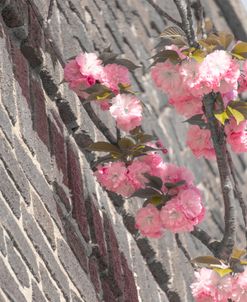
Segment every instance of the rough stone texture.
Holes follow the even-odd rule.
[[[221,238],[223,221],[223,207],[219,192],[219,182],[214,164],[203,160],[195,161],[184,142],[186,130],[179,117],[168,107],[166,98],[154,89],[149,74],[145,75],[157,36],[169,23],[164,20],[143,0],[0,0],[0,224],[0,301],[41,302],[50,301],[115,302],[193,302],[189,287],[194,271],[171,233],[167,233],[162,240],[147,240],[136,236],[133,215],[140,206],[140,201],[126,202],[103,191],[95,181],[90,165],[95,157],[84,149],[93,141],[105,139],[105,133],[96,128],[90,113],[91,108],[82,106],[79,100],[62,81],[64,63],[81,51],[98,51],[111,44],[113,51],[124,54],[142,67],[132,75],[134,89],[141,92],[140,96],[146,104],[144,130],[157,135],[170,151],[165,160],[189,167],[193,170],[197,183],[204,192],[206,206],[209,210],[203,226],[216,238]],[[207,15],[211,16],[217,28],[232,31],[238,39],[246,39],[246,26],[247,14],[239,0],[203,0]],[[180,235],[183,246],[192,257],[208,253],[207,249],[189,235]],[[247,164],[246,155],[233,158],[238,170],[238,177],[246,195],[245,181]],[[93,104],[92,108],[115,136],[116,131],[114,123],[108,112],[103,112]],[[178,19],[175,5],[170,1],[158,1],[166,11]],[[239,245],[243,246],[243,232],[239,230],[237,238]]]

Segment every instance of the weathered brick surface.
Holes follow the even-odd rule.
[[[203,161],[195,162],[184,142],[186,131],[181,118],[175,116],[167,106],[161,113],[161,108],[167,104],[167,99],[154,89],[149,76],[143,77],[144,68],[149,66],[148,58],[152,55],[152,49],[157,42],[155,38],[167,24],[145,0],[56,0],[6,0],[0,2],[0,171],[0,300],[24,302],[64,301],[103,302],[189,302],[194,301],[188,288],[193,276],[193,270],[178,246],[172,234],[165,234],[163,239],[150,241],[136,238],[133,215],[140,206],[139,201],[128,202],[107,194],[96,184],[90,166],[95,157],[84,149],[93,141],[105,139],[103,131],[95,127],[95,123],[77,98],[62,81],[64,62],[81,51],[96,52],[110,44],[115,52],[122,53],[142,67],[133,74],[133,88],[141,92],[140,96],[146,104],[144,130],[158,136],[172,152],[165,159],[190,167],[204,192],[207,207],[213,209],[207,214],[211,222],[204,226],[217,238],[221,236],[223,220],[222,202],[217,190],[219,186],[214,166]],[[207,14],[212,16],[218,29],[231,28],[240,22],[246,12],[239,12],[239,1],[227,0],[227,7],[234,7],[234,12],[222,9],[224,17],[218,14],[223,2],[210,0],[206,8]],[[193,258],[208,251],[189,235],[182,235],[180,239]],[[115,136],[115,123],[108,112],[103,112],[93,103],[93,110]],[[240,182],[244,185],[246,173],[246,157],[234,158],[240,175]],[[174,17],[179,18],[175,7],[171,0],[158,3]],[[243,242],[243,233],[238,231],[237,242]],[[237,38],[246,37],[242,27]],[[234,22],[227,19],[227,15],[234,16]]]

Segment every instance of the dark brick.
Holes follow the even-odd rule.
[[[93,257],[90,257],[89,262],[89,267],[90,277],[93,284],[98,294],[101,290],[101,285],[99,273],[99,267],[97,259]]]
[[[69,199],[68,194],[68,190],[64,188],[64,186],[59,183],[55,180],[53,183],[53,187],[55,192],[57,195],[59,199],[59,201],[63,203],[68,212],[71,212],[72,209],[72,205]],[[63,217],[62,218],[63,220]]]
[[[32,201],[34,213],[34,216],[39,225],[43,231],[48,240],[51,245],[51,246],[54,250],[56,247],[55,237],[54,233],[54,229],[51,218],[38,196],[37,197],[36,193],[32,193]]]
[[[127,261],[123,253],[121,254],[122,270],[123,268],[124,287],[124,291],[123,289],[124,297],[124,302],[134,302],[138,301],[138,295],[134,277],[133,274],[133,272],[129,269]]]
[[[10,239],[6,238],[7,249],[8,255],[8,260],[17,278],[22,286],[29,288],[30,286],[29,277],[27,272],[27,268],[18,254],[16,250],[13,245],[12,241]]]
[[[53,252],[49,246],[46,242],[33,217],[28,213],[24,207],[22,207],[23,225],[25,230],[33,245],[45,263],[53,278],[57,283],[63,294],[67,302],[69,299],[69,285],[66,277],[59,266],[54,256]]]
[[[66,126],[70,128],[71,129],[78,127],[77,121],[76,123],[77,118],[72,109],[70,103],[66,100],[59,100],[57,103],[57,104],[59,111],[61,117]]]
[[[112,289],[117,296],[121,294],[123,286],[123,275],[121,261],[121,256],[120,254],[118,242],[113,228],[111,222],[108,217],[104,213],[104,223],[106,238],[107,245],[107,249],[109,256],[109,277],[111,280],[110,285],[111,283]]]
[[[6,171],[12,179],[14,182],[18,190],[24,199],[27,204],[31,203],[30,202],[29,185],[26,177],[19,165],[19,163],[17,162],[13,152],[7,142],[3,137],[1,137],[0,142],[0,157],[2,160]]]
[[[54,157],[58,168],[62,173],[63,177],[63,181],[66,186],[68,186],[67,164],[66,149],[66,144],[63,131],[63,128],[60,122],[58,121],[55,124],[54,120],[55,112],[53,115],[49,117],[49,127],[51,143],[51,152]],[[58,120],[59,119],[57,117],[56,120]]]
[[[10,0],[9,4],[7,6],[6,5],[2,11],[2,15],[3,19],[7,26],[11,28],[18,27],[24,25],[25,19],[27,12],[27,5],[24,1],[20,0]]]
[[[42,88],[42,84],[40,80],[35,79],[33,75],[30,79],[31,103],[32,101],[33,107],[33,112],[32,116],[33,122],[33,127],[34,129],[37,133],[39,137],[43,142],[46,146],[49,146],[49,136],[48,125],[46,109],[45,98],[44,92]]]
[[[32,302],[45,302],[47,301],[43,295],[39,288],[34,280],[32,280]]]
[[[19,289],[19,286],[11,275],[4,263],[2,259],[0,257],[0,272],[1,270],[0,279],[0,287],[6,295],[11,301],[26,302],[28,302],[27,301],[24,296]]]
[[[0,224],[0,250],[3,256],[6,256],[6,251],[7,253],[6,248],[5,239],[3,231],[3,229]]]
[[[21,50],[22,52],[33,68],[38,66],[42,64],[43,60],[42,55],[41,48],[44,48],[44,36],[43,31],[35,13],[31,5],[29,5],[29,34],[27,39],[22,42],[21,46]]]
[[[56,201],[54,200],[53,193],[50,187],[47,183],[42,175],[33,162],[32,158],[28,155],[23,147],[20,143],[17,137],[14,138],[15,153],[18,158],[24,172],[26,176],[30,182],[37,192],[48,211],[56,223],[62,233],[63,233],[63,228],[59,217],[57,211]]]
[[[36,257],[32,250],[30,245],[25,237],[11,212],[9,210],[3,199],[0,196],[0,219],[1,223],[7,232],[15,247],[18,250],[22,257],[25,262],[37,280],[39,280],[39,276],[38,267],[36,261]]]
[[[87,272],[88,270],[88,263],[87,256],[84,244],[82,243],[80,238],[76,232],[75,228],[73,226],[70,222],[67,222],[65,225],[65,229],[67,240],[68,243],[76,257],[80,264],[83,269]]]
[[[116,299],[114,294],[112,290],[110,284],[109,286],[110,281],[107,282],[106,278],[104,281],[103,279],[101,285],[102,283],[103,295],[104,301],[111,302],[116,302]]]
[[[87,215],[85,204],[83,192],[83,188],[80,163],[76,152],[75,152],[71,143],[68,143],[67,149],[68,161],[68,172],[69,186],[72,195],[73,209],[72,215],[76,220],[78,224],[80,230],[82,234],[87,241],[89,240]]]
[[[64,268],[70,277],[72,281],[77,288],[80,293],[81,293],[82,297],[85,297],[85,301],[89,301],[91,302],[96,301],[96,295],[93,288],[93,285],[91,284],[87,275],[83,270],[78,262],[74,256],[70,248],[64,240],[58,239],[57,246],[58,255],[59,259],[64,267]],[[82,300],[77,300],[80,301]]]
[[[50,301],[60,301],[58,289],[56,288],[52,282],[52,281],[48,273],[45,268],[42,264],[40,264],[40,268],[42,287],[43,291],[45,295],[48,299]]]
[[[11,40],[11,47],[12,65],[15,77],[20,86],[21,87],[23,96],[25,96],[26,99],[30,109],[31,107],[30,101],[29,86],[29,67],[27,62],[25,58],[18,47],[15,43],[15,42]]]
[[[11,209],[18,219],[20,218],[20,196],[17,191],[15,187],[12,183],[8,175],[5,171],[4,167],[1,161],[0,162],[0,173],[1,177],[0,186],[0,190],[2,193],[5,199],[8,203]]]
[[[97,209],[93,201],[93,200],[88,199],[86,203],[87,210],[88,214],[88,218],[89,222],[91,239],[95,246],[93,250],[95,255],[100,258],[100,262],[107,263],[107,254],[106,249],[104,229],[101,215],[100,214],[99,209]]]

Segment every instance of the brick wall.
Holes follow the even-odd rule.
[[[193,301],[188,286],[192,278],[192,268],[171,234],[166,234],[162,240],[147,240],[137,236],[134,226],[133,214],[141,204],[139,200],[125,201],[102,190],[95,181],[90,165],[94,157],[84,149],[92,141],[105,139],[105,132],[95,127],[93,113],[103,121],[114,135],[116,131],[113,122],[106,113],[101,113],[95,105],[83,107],[77,97],[61,82],[63,78],[63,65],[71,57],[82,51],[97,51],[111,44],[114,51],[125,53],[127,57],[142,66],[133,77],[134,87],[142,93],[142,97],[146,102],[146,130],[159,136],[170,152],[166,160],[189,166],[194,171],[198,184],[205,193],[206,205],[212,209],[207,216],[209,221],[204,224],[215,236],[220,236],[222,229],[222,202],[217,190],[219,186],[214,165],[206,161],[195,162],[184,143],[185,130],[180,118],[174,117],[163,96],[153,88],[149,76],[144,73],[149,64],[148,59],[156,42],[155,36],[167,25],[144,0],[5,0],[0,2],[0,148],[0,301],[29,302],[57,301],[154,302],[168,302]],[[220,1],[208,1],[207,12],[212,15],[218,28],[236,29],[232,23],[226,24],[227,16],[219,15]],[[193,257],[207,250],[187,234],[181,237],[183,245]],[[238,167],[239,179],[243,185],[246,172],[246,158],[240,157],[234,159]],[[171,0],[163,2],[164,9],[177,16]],[[239,243],[244,235],[239,231]],[[235,15],[239,12],[235,7]]]

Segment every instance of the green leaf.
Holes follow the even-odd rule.
[[[220,113],[214,113],[215,118],[222,124],[224,125],[226,120],[230,119],[229,118],[229,117],[226,111],[224,111]]]
[[[220,277],[223,277],[233,272],[231,268],[214,268],[212,269],[220,275]]]
[[[141,67],[139,64],[139,66],[134,64],[133,62],[127,59],[116,59],[115,58],[114,63],[117,64],[124,66],[131,71],[135,70],[136,69]]]
[[[119,142],[118,141],[118,146],[119,146],[121,150],[127,150],[134,146],[136,144],[133,142],[134,141],[128,138],[121,138]]]
[[[188,119],[182,122],[187,122],[192,125],[196,125],[200,127],[202,129],[207,128],[207,123],[203,120],[202,116],[203,118],[203,114],[199,114],[195,115]]]
[[[143,205],[144,207],[148,205],[149,204],[151,204],[157,207],[159,204],[163,202],[162,197],[161,195],[155,195],[157,196],[153,196],[145,201]]]
[[[146,185],[154,188],[158,190],[162,190],[161,189],[163,185],[163,183],[162,179],[156,176],[151,175],[147,173],[142,174],[149,180],[149,183],[147,184]]]
[[[239,56],[239,60],[240,58],[245,59],[247,58],[247,43],[245,42],[240,42],[238,43],[234,46],[234,47],[231,52],[232,52],[233,55],[235,55]]]
[[[182,180],[174,183],[168,182],[164,183],[164,184],[167,189],[171,189],[176,188],[185,184],[186,184],[186,181],[184,180]]]
[[[170,26],[166,28],[165,29],[160,35],[160,37],[172,38],[181,37],[179,36],[184,36],[184,37],[186,36],[184,31],[180,28],[176,26]]]
[[[110,89],[103,85],[99,84],[94,84],[96,85],[93,85],[85,89],[84,92],[89,93],[87,94],[97,93],[101,93],[106,91],[110,91]]]
[[[121,152],[118,147],[107,142],[96,142],[92,144],[87,148],[92,151],[111,152],[109,153],[113,152],[119,154],[121,154]]]
[[[223,49],[227,49],[230,45],[234,39],[234,37],[231,33],[219,32],[218,34],[221,45],[225,48]]]
[[[231,255],[231,258],[234,258],[239,259],[243,256],[247,254],[246,250],[241,250],[234,248]]]
[[[226,109],[230,115],[232,115],[236,120],[238,125],[241,121],[242,121],[247,119],[247,102],[241,101],[231,101],[227,107]]]
[[[152,66],[160,62],[164,62],[168,59],[173,63],[177,64],[175,63],[181,62],[181,59],[176,51],[172,50],[164,50],[151,57],[155,60],[154,61],[151,65]]]
[[[152,188],[146,188],[144,189],[140,189],[135,192],[130,196],[133,197],[148,198],[154,197],[152,196],[157,196],[157,194],[158,194],[156,190]]]
[[[218,258],[211,256],[201,256],[197,257],[191,260],[191,262],[200,266],[204,266],[211,267],[211,265],[222,265],[222,263]]]

